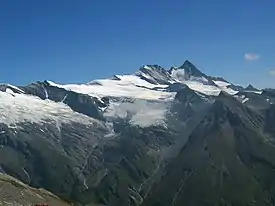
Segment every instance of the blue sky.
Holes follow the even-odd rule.
[[[271,0],[262,1],[256,0],[238,0],[229,1],[211,0],[207,1],[201,0],[176,0],[172,1],[162,0],[141,0],[137,1],[123,0],[112,1],[97,0],[0,0],[0,81],[15,84],[26,84],[38,80],[49,79],[60,83],[79,82],[87,82],[93,79],[108,77],[113,74],[132,73],[144,64],[158,64],[164,67],[179,66],[187,59],[191,61],[207,74],[222,76],[234,83],[245,85],[251,83],[259,87],[275,87],[275,2]]]

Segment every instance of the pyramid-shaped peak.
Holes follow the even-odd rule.
[[[206,77],[206,75],[199,70],[194,64],[187,60],[186,60],[183,65],[176,69],[184,69],[185,73],[189,75],[189,76],[200,77]]]
[[[259,91],[259,89],[255,88],[253,85],[249,84],[245,89],[245,90],[254,91]]]
[[[186,68],[193,69],[197,69],[195,65],[188,60],[185,60],[185,61],[182,66],[178,67],[181,68],[185,68],[188,69]]]
[[[195,65],[188,60],[185,60],[184,64],[181,66],[185,66],[183,65],[188,66],[195,67]]]

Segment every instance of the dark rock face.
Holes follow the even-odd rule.
[[[0,91],[4,93],[8,87],[15,93],[25,92],[43,100],[49,100],[69,106],[72,111],[93,119],[93,123],[87,124],[80,122],[61,122],[48,120],[41,123],[37,122],[23,121],[14,126],[0,123],[0,172],[9,174],[16,178],[33,187],[46,189],[66,200],[82,205],[129,205],[133,206],[142,205],[147,206],[188,205],[275,205],[275,131],[274,127],[275,115],[275,92],[271,88],[260,93],[246,92],[244,88],[238,90],[240,94],[233,96],[221,92],[219,96],[208,96],[192,90],[186,85],[179,83],[169,83],[169,72],[156,65],[150,65],[142,70],[137,75],[145,74],[155,78],[150,78],[153,84],[167,83],[167,87],[162,90],[168,92],[175,92],[175,97],[173,101],[160,103],[168,105],[164,125],[152,125],[145,127],[132,124],[127,115],[114,118],[110,121],[103,113],[103,109],[109,106],[113,102],[119,103],[134,102],[132,98],[107,97],[97,98],[52,86],[47,82],[38,82],[18,89],[5,85],[0,85]],[[199,76],[211,81],[215,80],[226,81],[221,78],[215,78],[207,76],[201,72],[191,63],[187,61],[182,67],[192,76]],[[148,101],[145,103],[158,104],[160,102]],[[250,99],[243,103],[244,98]]]
[[[26,123],[20,125],[20,129],[12,130],[2,125],[1,127],[0,142],[1,146],[0,153],[0,164],[2,169],[7,173],[34,187],[42,187],[49,190],[62,197],[69,197],[78,179],[83,180],[82,171],[85,164],[90,153],[98,143],[106,132],[103,128],[91,126],[87,126],[79,124],[60,125],[59,131],[53,123],[42,125]]]
[[[245,88],[245,90],[254,91],[258,91],[260,90],[256,88],[250,84]]]
[[[138,69],[140,70],[136,72],[136,75],[140,77],[142,79],[150,83],[155,84],[170,84],[169,81],[171,78],[169,75],[168,71],[158,65],[148,65]],[[145,77],[144,75],[145,73]]]
[[[99,111],[99,107],[106,107],[107,105],[103,102],[101,102],[95,98],[91,98],[90,96],[83,94],[77,93],[70,91],[68,91],[64,89],[51,86],[46,82],[37,82],[37,83],[29,85],[25,87],[24,86],[24,91],[28,94],[34,95],[39,97],[42,99],[49,99],[56,102],[62,102],[73,108],[71,109],[75,111],[97,119],[103,120],[103,118]]]
[[[179,69],[185,69],[185,71],[189,76],[202,77],[208,77],[193,65],[190,61],[186,60],[183,65],[178,68]]]
[[[166,169],[165,174],[160,182],[156,184],[143,204],[144,205],[274,205],[274,175],[273,170],[275,161],[273,157],[275,152],[273,143],[265,141],[265,135],[261,132],[262,124],[262,118],[256,116],[246,109],[237,104],[228,105],[228,100],[225,99],[221,100],[217,100],[201,122],[190,136],[188,141],[182,149],[179,155],[170,162]]]

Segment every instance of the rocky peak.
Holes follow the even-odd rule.
[[[184,69],[186,75],[190,76],[199,77],[205,77],[207,76],[203,73],[198,69],[197,69],[195,65],[190,62],[191,61],[186,60],[183,65],[178,68],[179,69]]]
[[[245,90],[254,91],[259,91],[259,90],[250,84],[245,88]]]

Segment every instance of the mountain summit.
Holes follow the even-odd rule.
[[[167,70],[157,65],[145,65],[132,75],[115,75],[115,77],[108,79],[94,80],[88,84],[76,85],[77,84],[62,85],[49,81],[47,82],[52,86],[62,88],[67,90],[85,94],[95,97],[111,96],[112,97],[131,97],[141,99],[158,99],[173,98],[173,94],[165,92],[165,88],[172,84],[179,83],[187,86],[191,89],[202,94],[212,96],[218,96],[221,91],[234,95],[244,88],[240,87],[236,87],[227,81],[217,80],[214,81],[215,78],[206,75],[199,70],[189,61],[185,61],[185,63],[180,67]]]
[[[186,75],[186,79],[187,79],[193,76],[194,77],[202,77],[207,78],[207,76],[198,69],[195,66],[195,65],[190,62],[191,61],[186,60],[183,65],[176,69],[180,69],[184,70],[184,72]]]
[[[251,87],[245,88],[233,84],[221,77],[213,77],[203,73],[187,60],[182,66],[168,70],[156,65],[145,65],[133,74],[123,75],[116,75],[111,78],[95,80],[85,84],[60,84],[49,81],[37,82],[24,86],[5,84],[0,85],[0,173],[6,177],[10,175],[24,183],[25,192],[32,191],[32,201],[45,197],[45,202],[66,200],[77,205],[151,206],[212,205],[275,205],[275,177],[274,173],[275,161],[275,132],[272,124],[275,120],[275,89],[259,90]],[[2,186],[0,193],[10,194],[22,190],[9,184],[11,191]],[[35,198],[42,193],[33,188],[42,188],[51,192],[49,197],[44,191],[41,198]],[[21,195],[9,196],[8,202],[16,202]]]
[[[250,84],[245,88],[245,90],[250,91],[261,91]]]

